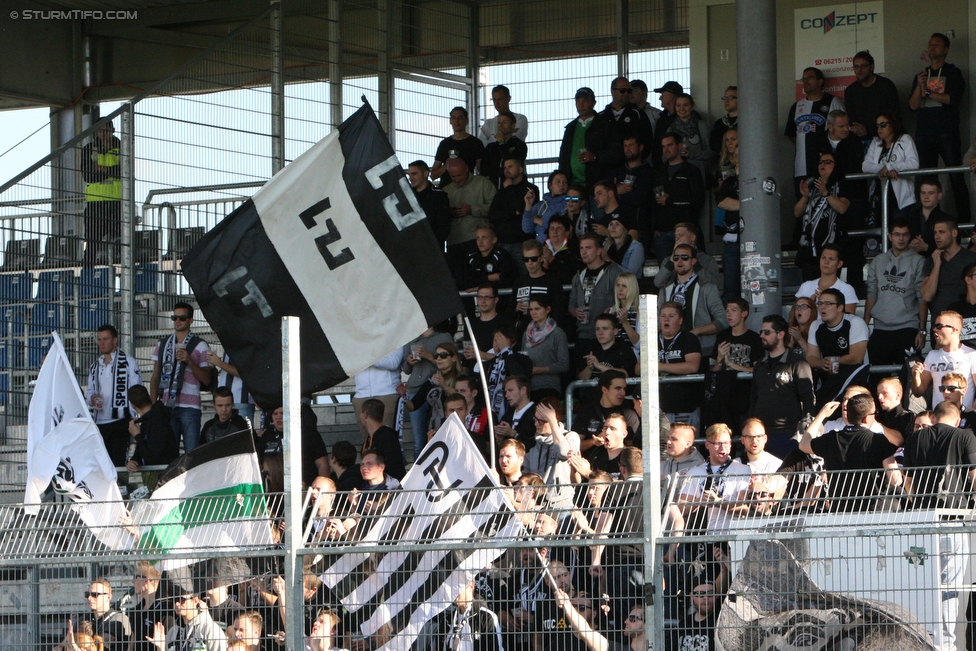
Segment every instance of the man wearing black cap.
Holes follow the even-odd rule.
[[[661,87],[653,90],[659,94],[662,109],[655,125],[652,156],[652,163],[655,167],[659,167],[663,164],[661,158],[661,141],[675,117],[675,104],[677,96],[684,92],[683,86],[675,81],[668,81]]]
[[[566,125],[559,156],[559,169],[569,176],[571,183],[577,183],[585,186],[588,193],[592,192],[595,183],[608,177],[609,171],[622,164],[624,159],[621,141],[618,135],[615,122],[604,114],[597,114],[594,109],[596,102],[594,93],[590,88],[582,87],[576,92],[575,101],[578,117]]]

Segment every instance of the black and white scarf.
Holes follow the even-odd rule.
[[[169,398],[168,402],[171,407],[181,391],[184,380],[186,363],[175,360],[175,351],[176,337],[175,333],[168,337],[159,358],[160,364],[160,375],[159,394],[168,393]],[[188,346],[195,335],[188,331],[183,341],[187,346],[187,355],[192,354],[192,349]]]
[[[504,381],[506,377],[506,358],[515,352],[510,348],[506,348],[498,353],[494,359],[491,368],[488,379],[488,383],[490,395],[490,403],[492,411],[501,418],[505,411]]]
[[[128,373],[130,362],[126,354],[119,349],[116,349],[112,369],[112,376],[114,380],[114,388],[113,395],[110,405],[106,405],[105,408],[111,408],[111,419],[116,420],[124,418],[127,413],[128,404],[127,393]],[[101,394],[99,366],[100,355],[90,367],[89,376],[89,386],[93,387],[93,394]]]

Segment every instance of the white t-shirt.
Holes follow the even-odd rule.
[[[706,463],[691,469],[685,476],[685,483],[681,492],[681,497],[685,500],[697,500],[704,491],[705,483],[709,476],[713,477],[712,488],[721,495],[724,501],[735,501],[742,500],[747,498],[752,472],[750,467],[734,459],[722,474],[718,474],[720,466],[712,466],[713,475],[709,475],[706,469]],[[732,516],[726,508],[719,506],[711,506],[708,513],[708,534],[727,533]]]
[[[488,117],[479,130],[478,137],[486,146],[496,141],[495,136],[497,129],[497,116],[489,118]],[[524,142],[527,142],[528,124],[527,118],[523,115],[517,113],[513,113],[516,119],[516,131],[512,134]]]
[[[858,299],[856,293],[852,286],[839,279],[831,286],[831,289],[837,289],[843,293],[847,304],[858,304]],[[815,301],[818,297],[816,296],[819,279],[814,279],[801,284],[795,295],[798,298],[813,298]]]
[[[824,433],[835,431],[839,431],[845,428],[847,424],[842,417],[825,422],[823,426]],[[868,427],[872,432],[879,434],[884,434],[883,426],[876,420],[873,424]]]
[[[746,462],[745,457],[741,459],[750,468],[752,473],[758,475],[765,475],[772,474],[778,471],[782,463],[781,459],[764,450],[760,454],[758,459],[754,461]]]
[[[866,342],[869,338],[869,330],[867,325],[861,317],[850,314],[844,314],[844,320],[850,322],[850,346],[862,342]],[[824,322],[819,317],[810,327],[808,339],[809,344],[821,348],[816,339],[816,333],[818,329]],[[865,354],[862,364],[869,364],[867,350]],[[836,328],[830,328],[830,330],[835,331],[842,326],[840,322]]]
[[[938,388],[942,383],[942,379],[945,374],[953,372],[963,375],[967,380],[967,390],[963,400],[963,405],[967,410],[972,408],[974,396],[974,373],[976,373],[976,351],[963,344],[958,350],[948,353],[940,349],[930,351],[926,357],[924,363],[925,369],[932,375],[932,409],[944,400]]]

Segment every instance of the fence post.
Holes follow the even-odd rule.
[[[128,103],[122,113],[122,135],[120,147],[122,204],[121,209],[121,260],[119,261],[121,269],[121,285],[119,330],[128,338],[129,351],[135,352],[134,307],[134,262],[135,258],[133,249],[135,212],[134,193],[134,104]]]
[[[888,214],[889,204],[888,189],[891,181],[887,178],[883,178],[880,183],[880,189],[882,193],[881,208],[880,231],[880,250],[885,253],[888,249],[888,241],[887,236],[889,215]]]
[[[284,575],[288,620],[285,624],[286,649],[293,650],[303,649],[304,644],[304,604],[302,564],[297,552],[301,545],[302,525],[301,460],[302,456],[301,433],[301,376],[300,353],[300,318],[287,316],[282,318],[282,376],[284,415],[284,428],[283,451],[285,492],[284,497],[285,538]]]
[[[661,565],[656,543],[661,533],[661,480],[659,455],[655,452],[660,450],[660,420],[658,358],[657,296],[646,294],[640,297],[639,317],[640,321],[640,361],[642,406],[641,404],[643,463],[643,499],[646,506],[643,513],[643,526],[645,627],[649,626],[653,617],[654,649],[664,649],[664,622],[663,585],[659,571]]]

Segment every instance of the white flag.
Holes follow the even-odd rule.
[[[393,637],[380,651],[405,651],[410,648],[424,624],[451,604],[464,586],[504,552],[504,548],[487,548],[480,544],[493,538],[512,539],[523,533],[521,522],[503,495],[483,458],[458,417],[452,414],[433,437],[402,482],[403,491],[396,493],[389,508],[362,540],[368,544],[390,544],[390,552],[379,554],[348,553],[339,558],[321,577],[326,584],[341,594],[343,605],[351,612],[362,611],[362,633],[372,635],[384,625],[390,625]],[[406,552],[397,550],[397,541],[435,542],[448,541],[466,541],[463,550]],[[349,578],[361,575],[366,566],[376,567],[360,582],[354,585]]]
[[[38,515],[41,496],[49,484],[53,482],[55,491],[66,496],[73,502],[72,509],[102,543],[113,549],[128,548],[135,542],[132,536],[120,527],[119,521],[126,513],[116,481],[117,475],[100,433],[91,417],[58,335],[54,332],[52,345],[40,371],[29,408],[28,431],[28,479],[25,487],[24,510],[29,515]]]

